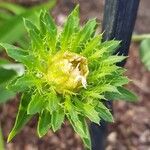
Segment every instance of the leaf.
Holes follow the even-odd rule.
[[[110,65],[115,63],[123,61],[126,57],[127,56],[117,56],[113,55],[115,56],[110,56],[102,62],[105,63],[106,63]]]
[[[83,116],[79,115],[75,109],[71,101],[69,96],[66,96],[65,102],[65,106],[66,110],[68,113],[67,112],[67,117],[73,127],[76,133],[77,132],[79,134],[85,144],[87,148],[91,149],[91,144],[89,132],[87,124]]]
[[[40,51],[43,47],[43,43],[41,38],[40,37],[35,31],[36,30],[29,30],[29,32],[32,44],[33,49]]]
[[[62,31],[61,38],[61,48],[62,50],[66,50],[66,49],[68,46],[68,44],[70,40],[73,33],[75,33],[76,29],[77,30],[79,23],[79,6],[77,5],[76,7],[69,16],[64,26],[63,33]]]
[[[84,93],[84,94],[86,98],[99,99],[105,99],[104,95],[100,95],[99,92],[89,91],[85,92]]]
[[[61,108],[57,110],[52,112],[52,116],[51,120],[52,128],[54,132],[58,130],[58,128],[59,130],[64,120],[65,115],[65,111],[64,113],[63,108],[62,110]]]
[[[83,115],[84,113],[86,116],[87,117],[93,122],[95,122],[97,124],[101,123],[100,122],[100,118],[97,112],[93,106],[89,104],[85,103],[87,104],[85,104],[76,99],[75,102],[77,106],[77,109],[78,107],[80,111],[81,110]]]
[[[101,44],[99,48],[102,49],[106,49],[106,51],[104,52],[112,54],[115,52],[116,52],[116,51],[119,47],[121,42],[116,40],[109,40],[111,41],[106,41],[102,43]]]
[[[35,25],[29,20],[24,18],[24,24],[27,30],[28,31],[33,30],[37,33],[35,34],[40,34],[40,32],[38,28],[35,26],[37,25]]]
[[[83,118],[80,114],[79,117],[76,113],[77,112],[73,112],[76,114],[73,115],[76,115],[77,119],[77,120],[75,119],[74,121],[74,117],[73,119],[70,113],[68,116],[68,119],[70,122],[72,126],[75,131],[76,132],[77,132],[83,141],[86,147],[90,149],[91,149],[91,143],[90,136],[87,124],[84,118],[84,116]]]
[[[57,34],[57,27],[52,17],[46,12],[41,12],[41,16],[40,20],[41,30],[44,32],[42,33],[44,38],[45,34],[47,35],[46,37],[48,38],[46,39],[48,44],[50,45],[47,45],[51,48],[49,49],[54,52],[56,46]]]
[[[87,42],[93,35],[95,32],[97,25],[96,19],[92,19],[94,20],[89,20],[81,30],[77,36],[74,43],[73,44],[71,48],[72,49],[75,51],[78,51],[79,53],[79,49],[81,45],[82,47],[82,44]]]
[[[15,98],[16,93],[10,90],[6,89],[4,85],[2,87],[0,84],[0,104],[3,103],[4,103],[13,98],[14,96]]]
[[[20,14],[24,12],[25,10],[26,12],[26,9],[20,5],[15,4],[6,2],[0,2],[0,8],[5,9],[12,12],[12,13],[16,14]]]
[[[55,110],[59,109],[57,108],[61,106],[57,105],[59,104],[59,97],[58,99],[57,94],[53,88],[50,93],[47,94],[48,99],[47,102],[48,100],[47,108],[51,113]]]
[[[17,61],[21,62],[26,65],[28,66],[33,60],[32,56],[29,56],[28,52],[24,50],[22,50],[22,49],[9,44],[4,43],[0,43],[0,47],[1,46],[6,49],[6,51],[8,55],[9,56],[16,60]]]
[[[36,85],[37,80],[32,76],[27,74],[25,75],[24,75],[20,77],[14,79],[9,83],[7,87],[8,87],[8,89],[18,92],[20,91],[24,91]]]
[[[99,36],[100,35],[96,36],[89,41],[86,45],[82,53],[82,54],[87,56],[91,54],[95,49],[96,48],[97,48],[100,43],[100,41],[102,37],[101,35]]]
[[[6,21],[10,19],[13,15],[8,12],[4,11],[3,11],[1,12],[0,13],[0,17],[1,23],[0,21],[0,26]]]
[[[3,150],[4,150],[4,143],[2,130],[1,125],[0,126],[0,149]]]
[[[51,126],[51,115],[49,111],[47,110],[43,110],[40,114],[39,118],[38,123],[37,131],[39,136],[40,137],[44,136],[48,131]]]
[[[7,82],[11,79],[12,79],[12,76],[13,78],[16,74],[16,72],[15,71],[11,69],[12,70],[5,69],[1,67],[0,68],[0,84]]]
[[[121,76],[117,76],[112,79],[111,84],[111,85],[116,86],[121,86],[127,84],[129,81],[130,80],[126,77],[124,77],[120,75]]]
[[[15,124],[8,137],[7,142],[10,142],[15,135],[20,131],[29,120],[31,117],[31,115],[28,115],[27,112],[27,107],[30,101],[30,93],[26,93],[22,96],[18,112],[16,119]]]
[[[0,67],[0,103],[2,103],[6,102],[11,99],[16,95],[16,93],[10,90],[6,89],[6,86],[9,81],[15,76],[16,76],[16,72],[14,70],[10,70],[6,69]],[[1,64],[4,64],[9,62],[3,61],[1,59]]]
[[[38,113],[39,113],[44,109],[45,109],[48,102],[46,101],[42,95],[39,95],[39,93],[34,94],[36,95],[32,95],[31,100],[29,104],[27,109],[27,113],[32,115]]]
[[[110,93],[106,93],[105,96],[107,99],[114,100],[123,100],[131,102],[136,102],[138,98],[137,97],[137,96],[128,90],[122,87],[119,87],[117,88],[119,92],[117,93],[112,93],[114,92]]]
[[[97,111],[95,109],[92,105],[88,104],[84,104],[83,107],[84,112],[87,117],[93,122],[97,124],[101,123],[100,122],[100,118]]]
[[[40,36],[40,32],[38,28],[30,21],[26,19],[24,19],[24,23],[27,30],[30,36],[33,47],[34,48],[37,50],[38,48],[38,50],[42,49],[43,43],[43,42]]]
[[[95,90],[100,93],[107,92],[117,92],[115,93],[119,92],[117,88],[117,87],[114,86],[109,84],[104,84],[106,85],[102,85],[99,87],[92,90]]]
[[[113,116],[112,115],[108,108],[103,104],[104,103],[99,102],[96,108],[96,109],[98,112],[100,117],[104,120],[108,122],[114,122]]]
[[[140,46],[140,57],[142,62],[149,71],[150,71],[150,39],[147,39],[143,40]]]
[[[35,21],[37,21],[37,17],[36,17],[35,13],[39,12],[39,10],[43,9],[41,8],[49,9],[53,8],[53,7],[55,4],[56,0],[49,0],[48,2],[44,3],[43,3],[40,5],[35,6],[29,9],[28,9],[20,14],[12,17],[12,18],[7,21],[6,21],[1,25],[0,32],[1,33],[0,36],[0,41],[2,42],[6,42],[6,41],[10,43],[12,43],[18,40],[25,32],[25,30],[23,24],[22,18],[29,18]]]

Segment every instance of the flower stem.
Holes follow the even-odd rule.
[[[1,125],[0,127],[0,150],[4,150],[4,145],[2,132]]]
[[[148,38],[150,39],[150,34],[143,34],[139,35],[133,35],[132,38],[132,42],[140,42],[145,39],[149,39]]]

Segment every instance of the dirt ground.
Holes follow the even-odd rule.
[[[126,64],[127,72],[128,77],[133,80],[128,86],[131,90],[136,92],[139,98],[139,102],[135,104],[128,103],[120,101],[114,102],[114,109],[115,123],[109,126],[109,134],[107,140],[107,146],[106,150],[150,150],[150,101],[150,72],[146,71],[146,70],[140,61],[138,52],[139,48],[139,44],[132,43],[130,49],[129,53],[129,57]],[[6,150],[84,150],[83,145],[78,135],[74,133],[67,121],[60,130],[56,133],[49,131],[47,135],[41,139],[38,139],[35,128],[36,128],[36,116],[16,137],[13,141],[6,145]],[[81,24],[85,21],[90,18],[97,17],[98,21],[102,21],[104,0],[58,0],[57,4],[52,13],[56,20],[58,24],[62,24],[66,16],[75,5],[79,1],[81,9]],[[11,101],[4,105],[0,107],[0,119],[2,126],[3,132],[6,140],[8,134],[13,125],[15,118],[19,102],[17,96],[16,99]],[[137,33],[146,33],[150,32],[150,0],[141,0],[137,19],[134,32]],[[14,2],[18,2],[24,5],[33,5],[37,0],[32,0],[33,3],[29,3],[30,0],[13,0]]]

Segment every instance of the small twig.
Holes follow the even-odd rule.
[[[142,40],[147,39],[149,38],[150,40],[150,34],[143,34],[141,35],[133,35],[132,37],[132,41],[135,42],[141,42]]]

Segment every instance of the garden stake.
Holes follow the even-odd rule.
[[[131,38],[134,27],[137,14],[137,12],[139,4],[139,0],[107,0],[105,1],[104,16],[103,25],[103,29],[102,29],[104,33],[103,36],[103,40],[105,41],[113,39],[116,39],[121,41],[121,45],[119,49],[117,49],[116,53],[120,53],[118,54],[121,55],[127,56],[131,40]],[[107,133],[107,124],[104,120],[103,123],[101,120],[101,125],[99,126],[94,123],[91,124],[91,132],[92,146],[92,150],[104,150],[105,148],[106,139]],[[125,62],[126,61],[123,61],[117,65],[121,66],[124,66]],[[110,101],[108,105],[109,105],[111,110],[113,109],[112,105],[112,101]]]

